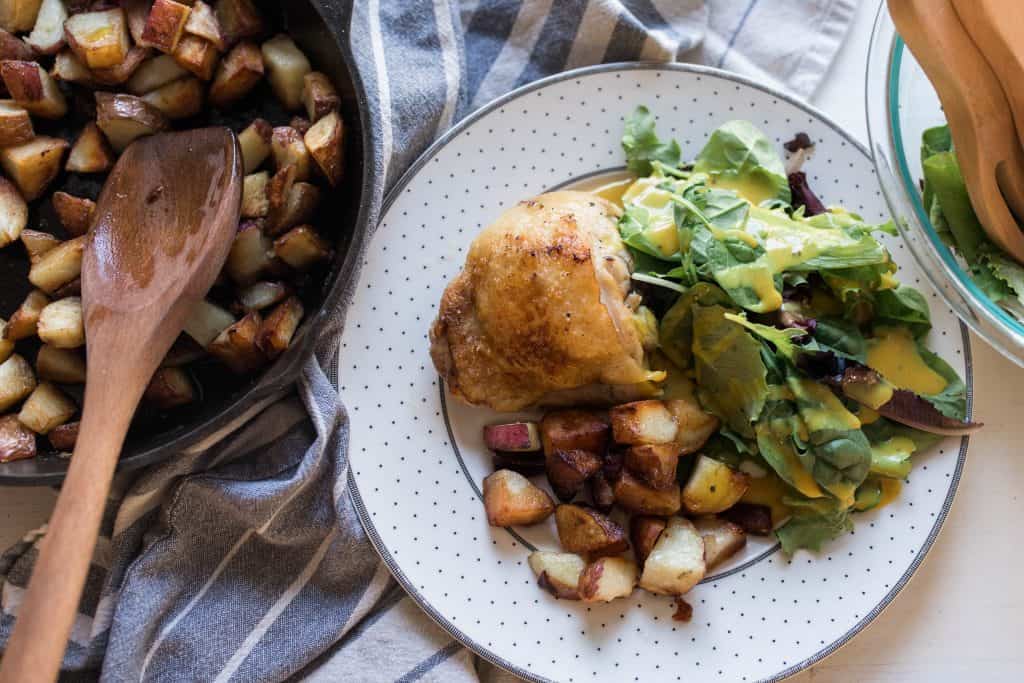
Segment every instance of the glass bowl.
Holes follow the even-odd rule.
[[[866,101],[870,146],[881,188],[897,226],[910,250],[934,286],[955,312],[977,335],[1019,365],[1024,366],[1024,323],[989,297],[976,285],[964,264],[942,241],[931,223],[922,201],[920,182],[923,176],[920,156],[921,136],[925,129],[944,124],[946,120],[936,93],[927,77],[897,33],[885,3],[881,2],[868,55]]]

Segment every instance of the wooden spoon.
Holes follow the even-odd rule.
[[[1024,263],[1024,235],[1007,205],[1019,216],[1024,218],[1024,154],[1018,141],[1008,102],[998,79],[962,25],[950,0],[888,0],[889,10],[900,34],[930,79],[940,98],[947,118],[972,205],[989,237],[1018,261]]]
[[[87,339],[87,383],[80,433],[71,463],[11,638],[0,668],[0,683],[48,682],[56,679],[81,596],[115,467],[131,420],[145,387],[182,329],[190,309],[208,292],[226,259],[239,220],[242,179],[241,154],[234,136],[229,129],[213,128],[148,137],[134,143],[121,156],[101,193],[82,265],[82,295]]]

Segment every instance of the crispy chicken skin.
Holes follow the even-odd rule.
[[[641,335],[632,317],[637,298],[630,296],[631,259],[617,232],[618,207],[588,192],[552,192],[511,207],[477,237],[469,251],[463,271],[448,285],[430,332],[432,360],[453,394],[469,403],[509,412],[542,402],[544,397],[594,385],[635,385],[647,382],[651,375],[645,364]]]

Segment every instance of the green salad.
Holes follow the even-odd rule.
[[[777,147],[749,121],[729,121],[715,131],[695,160],[685,161],[678,143],[658,138],[653,116],[641,106],[627,122],[622,143],[634,181],[622,194],[621,235],[635,259],[634,279],[659,321],[659,351],[655,359],[670,376],[690,382],[703,408],[720,419],[722,428],[705,447],[705,454],[754,475],[748,501],[771,505],[782,550],[820,549],[824,543],[852,529],[854,515],[890,501],[911,470],[913,456],[946,435],[967,432],[965,384],[954,370],[924,345],[932,323],[925,296],[895,278],[897,267],[876,233],[895,234],[892,224],[872,225],[840,207],[822,208],[800,173],[788,173]],[[933,181],[932,203],[946,201]]]

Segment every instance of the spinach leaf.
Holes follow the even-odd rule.
[[[933,195],[929,197],[930,201],[936,202],[945,218],[945,223],[952,235],[958,252],[970,264],[976,263],[980,250],[988,241],[984,231],[971,205],[965,182],[961,172],[957,158],[952,151],[936,153],[923,161],[923,168],[926,186]]]
[[[822,497],[824,494],[805,466],[798,448],[801,432],[807,431],[790,401],[772,401],[767,404],[760,419],[755,427],[755,431],[759,453],[766,462],[784,482],[808,498]]]
[[[882,494],[882,488],[880,480],[870,475],[861,486],[856,490],[854,508],[857,511],[866,511],[874,508],[881,502]]]
[[[991,272],[994,277],[1006,289],[1006,296],[1015,296],[1020,303],[1024,306],[1024,267],[1002,254],[994,251],[986,255],[984,260],[985,270]]]
[[[786,497],[783,501],[795,511],[790,521],[775,531],[785,554],[790,555],[801,549],[820,551],[824,544],[853,529],[853,525],[849,517],[848,509],[833,499],[825,498],[811,500]]]
[[[677,261],[680,257],[677,245],[673,245],[674,251],[666,254],[661,244],[651,239],[653,230],[651,213],[647,208],[636,204],[630,204],[626,208],[618,223],[619,233],[624,243],[635,250],[649,256],[662,261]]]
[[[922,136],[922,146],[921,155],[922,161],[939,153],[952,151],[953,145],[950,129],[947,125],[935,127],[925,130]]]
[[[871,450],[871,460],[870,473],[889,478],[904,479],[911,472],[911,457],[917,448],[915,442],[906,437],[895,437],[879,443],[872,443]]]
[[[692,350],[693,330],[693,308],[695,304],[703,306],[716,305],[730,306],[731,302],[727,294],[716,286],[708,283],[698,282],[681,295],[676,302],[663,316],[659,328],[659,340],[661,350],[675,365],[684,370],[693,366]]]
[[[708,142],[695,161],[694,171],[711,175],[715,183],[723,187],[736,189],[742,187],[756,196],[747,196],[754,204],[769,199],[778,199],[788,204],[792,200],[787,176],[781,157],[770,140],[749,121],[737,120],[725,123],[712,134]]]
[[[813,333],[814,339],[823,350],[828,350],[846,358],[855,360],[866,364],[867,344],[862,334],[856,325],[848,321],[836,318],[818,318]]]
[[[942,413],[947,416],[961,421],[966,419],[966,386],[958,374],[946,361],[923,346],[919,344],[919,352],[924,362],[947,381],[947,385],[941,393],[934,395],[926,395],[922,397],[930,402]]]
[[[879,418],[869,424],[862,425],[862,430],[872,444],[882,443],[898,437],[904,437],[914,442],[915,447],[914,452],[920,452],[928,449],[942,441],[943,437],[929,433],[883,418]]]
[[[919,338],[928,333],[932,327],[931,323],[929,306],[923,295],[911,286],[902,285],[895,289],[883,290],[876,293],[874,297],[874,311],[876,324],[891,324],[909,328],[914,336]]]
[[[655,131],[655,119],[646,107],[639,106],[626,122],[625,132],[622,138],[622,146],[626,154],[629,172],[641,177],[649,175],[652,170],[652,160],[673,168],[678,167],[681,160],[681,151],[677,141],[664,142],[659,139]]]

